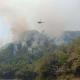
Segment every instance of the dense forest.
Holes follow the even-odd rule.
[[[69,38],[67,36],[67,43],[62,43],[58,45],[55,44],[55,40],[52,38],[48,37],[43,34],[33,31],[34,32],[30,32],[26,33],[30,36],[27,36],[27,39],[24,35],[25,39],[21,38],[21,41],[18,43],[14,42],[18,45],[15,45],[12,43],[9,44],[2,48],[1,47],[0,54],[0,79],[8,79],[25,80],[80,80],[80,37],[77,36],[77,37],[71,39],[72,36],[69,35]],[[59,38],[58,42],[60,40]],[[68,39],[70,38],[70,40]],[[79,36],[79,33],[78,34]]]

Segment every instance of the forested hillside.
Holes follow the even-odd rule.
[[[70,36],[75,38],[70,40],[69,42],[70,35],[67,38],[68,40],[66,44],[65,43],[58,45],[55,44],[55,42],[54,38],[52,38],[41,33],[34,31],[30,31],[32,32],[24,33],[25,35],[20,37],[19,41],[17,42],[11,43],[2,48],[1,47],[0,54],[0,79],[8,79],[25,80],[80,80],[80,43],[79,32],[78,34],[77,32],[78,36],[74,36],[76,35]],[[67,33],[66,35],[68,36]],[[71,34],[72,35],[72,32]]]

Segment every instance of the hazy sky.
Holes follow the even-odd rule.
[[[20,25],[27,24],[25,25],[26,29],[31,29],[44,30],[44,31],[49,33],[52,34],[60,32],[64,30],[80,30],[80,21],[79,23],[80,19],[80,0],[0,0],[0,38],[2,38],[6,40],[10,39],[11,34],[12,30],[11,32],[12,26],[13,28],[16,23],[17,25],[15,26],[15,30],[17,26]],[[25,23],[19,24],[20,23],[19,20],[23,18],[25,18]],[[42,20],[44,23],[40,25],[36,23],[38,22],[36,21],[40,21],[38,20]]]

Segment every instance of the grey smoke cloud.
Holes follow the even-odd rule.
[[[30,30],[34,29],[40,31],[44,31],[49,34],[52,35],[58,35],[64,31],[62,30],[72,30],[77,28],[78,31],[80,28],[78,26],[80,25],[79,20],[80,22],[80,14],[79,16],[80,12],[80,1],[78,0],[7,0],[4,5],[1,5],[0,10],[0,15],[2,16],[6,16],[4,17],[8,20],[8,24],[12,25],[11,26],[11,29],[14,36],[17,34],[17,36],[19,35],[26,30]],[[41,24],[36,23],[40,20],[44,22],[45,23]]]
[[[44,23],[42,27],[40,26],[41,29],[45,31],[45,32],[50,34],[53,35],[58,35],[63,32],[64,26],[64,19],[62,15],[63,14],[60,14],[58,10],[54,5],[54,4],[53,0],[46,0],[48,1],[45,0],[43,1],[41,1],[37,11],[37,16],[44,21]]]
[[[46,0],[48,1],[44,0],[45,1],[41,0],[34,0],[36,1],[30,0],[23,0],[25,1],[21,0],[7,0],[10,2],[2,9],[1,9],[4,14],[5,15],[6,15],[9,20],[10,18],[10,24],[12,24],[12,31],[12,33],[14,29],[13,28],[15,28],[15,24],[17,28],[15,29],[19,28],[20,30],[21,26],[19,25],[22,25],[24,29],[24,24],[25,24],[22,20],[22,24],[20,18],[21,17],[26,16],[24,17],[26,21],[27,19],[28,29],[29,30],[34,29],[39,31],[43,31],[43,30],[48,33],[54,35],[52,34],[57,34],[63,30],[63,20],[62,16],[58,13],[56,9],[53,5],[53,4],[52,0]],[[44,24],[40,25],[38,23],[36,23],[40,20],[44,21]],[[18,32],[21,33],[18,31],[16,34],[18,34]],[[13,34],[15,35],[15,33]]]

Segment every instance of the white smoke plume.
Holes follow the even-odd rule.
[[[5,16],[6,20],[7,18],[8,23],[10,26],[10,27],[12,34],[14,40],[17,39],[18,36],[22,33],[28,30],[32,30],[32,29],[40,31],[44,31],[49,34],[52,35],[58,35],[63,32],[63,18],[61,14],[59,14],[58,9],[54,6],[52,5],[54,5],[53,0],[8,0],[2,5],[1,6],[0,11],[0,15],[3,16]],[[38,21],[44,22],[42,24],[38,24]]]

